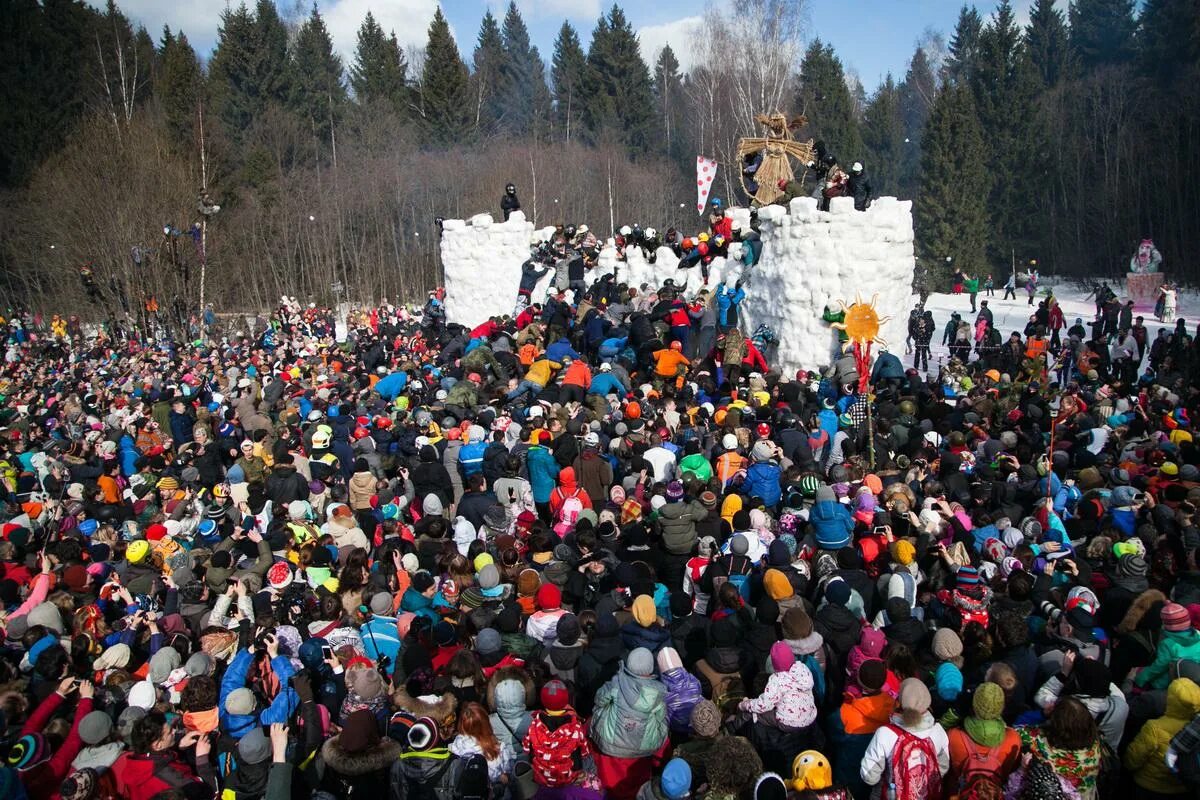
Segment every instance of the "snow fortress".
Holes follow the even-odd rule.
[[[811,369],[831,363],[837,344],[835,333],[821,317],[826,305],[836,312],[838,299],[853,303],[858,296],[868,303],[875,295],[880,316],[890,316],[879,334],[895,351],[905,340],[915,266],[911,202],[882,196],[865,212],[854,211],[851,198],[834,198],[829,212],[819,212],[813,198],[796,198],[787,208],[774,204],[758,211],[763,249],[759,264],[745,271],[740,261],[741,244],[732,245],[729,260],[716,258],[710,266],[709,288],[742,278],[747,297],[742,306],[743,330],[751,334],[760,323],[773,327],[780,341],[771,362],[783,370]],[[507,221],[497,223],[486,213],[467,220],[444,220],[441,244],[448,320],[472,327],[491,316],[513,312],[523,263],[528,258],[530,241],[553,233],[553,228],[535,230],[519,211]],[[677,268],[678,258],[667,248],[660,248],[655,264],[649,264],[638,247],[627,250],[627,262],[619,261],[611,238],[603,247],[597,267],[600,274],[614,272],[630,286],[659,285],[669,278],[686,285],[689,299],[704,286],[699,266],[681,273]],[[732,208],[733,228],[749,229],[749,210]],[[539,302],[550,287],[553,272],[544,277],[532,296]]]

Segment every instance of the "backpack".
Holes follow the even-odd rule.
[[[1171,748],[1177,755],[1174,771],[1177,777],[1188,787],[1200,787],[1200,716],[1174,736],[1171,742]]]
[[[889,779],[895,787],[895,800],[941,800],[941,775],[935,748],[930,740],[917,736],[894,724],[886,725],[897,737],[889,762]]]
[[[564,495],[564,500],[558,512],[558,521],[563,524],[573,528],[576,524],[581,514],[584,510],[584,506],[579,497],[581,490],[577,488],[572,495],[568,496]]]
[[[959,777],[957,800],[1001,800],[1004,795],[1003,783],[1000,776],[1001,761],[999,748],[984,748],[978,745],[966,734],[961,733],[968,757]]]
[[[753,566],[747,557],[729,554],[728,575],[713,575],[712,580],[712,596],[716,597],[721,586],[726,582],[732,583],[737,589],[744,602],[750,602],[752,588],[750,579]],[[735,569],[739,570],[744,567],[747,573],[735,572]]]

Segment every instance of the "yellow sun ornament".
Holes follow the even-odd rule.
[[[876,342],[886,347],[887,343],[879,337],[881,325],[890,320],[890,316],[880,316],[877,309],[878,294],[873,295],[869,303],[863,301],[861,295],[857,293],[855,302],[848,305],[842,300],[837,301],[843,313],[843,321],[831,323],[831,327],[843,331],[847,338],[842,350],[853,352],[859,376],[859,391],[865,391],[869,376],[871,345]]]

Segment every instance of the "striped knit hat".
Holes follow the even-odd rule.
[[[975,567],[968,565],[959,568],[956,574],[956,583],[959,588],[972,587],[980,583],[978,571]]]
[[[1179,632],[1190,630],[1192,626],[1190,616],[1186,608],[1180,604],[1174,603],[1167,603],[1160,612],[1163,629],[1167,631]]]

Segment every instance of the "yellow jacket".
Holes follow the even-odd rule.
[[[1145,724],[1128,748],[1124,758],[1124,766],[1130,770],[1137,786],[1156,793],[1184,795],[1186,788],[1182,782],[1167,769],[1164,759],[1171,739],[1200,712],[1200,686],[1188,678],[1180,678],[1171,682],[1167,689],[1166,714]]]
[[[529,368],[525,376],[525,379],[544,387],[550,382],[552,375],[554,371],[561,368],[561,364],[542,358],[532,363]]]

